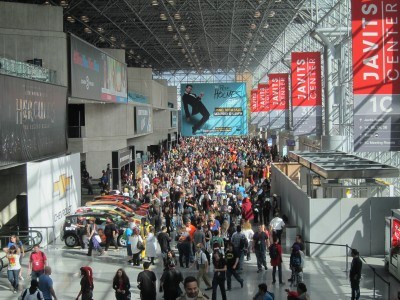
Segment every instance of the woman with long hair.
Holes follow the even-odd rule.
[[[148,258],[149,258],[152,265],[154,265],[154,260],[156,256],[157,246],[157,239],[155,235],[155,228],[152,226],[150,226],[148,236],[147,234],[146,243],[146,254]]]
[[[119,269],[118,269],[113,279],[113,289],[115,290],[115,294],[116,300],[125,300],[130,299],[130,282],[128,277],[125,271],[121,268]]]
[[[93,273],[91,267],[86,266],[80,268],[81,275],[81,279],[80,284],[81,288],[76,299],[77,300],[78,300],[81,295],[82,298],[80,299],[85,300],[92,300],[93,298],[93,291],[94,287],[93,280]]]
[[[13,291],[14,294],[18,292],[19,282],[19,275],[21,267],[20,260],[20,249],[14,245],[12,245],[8,250],[7,255],[6,255],[9,262],[7,269],[7,273],[8,279],[12,285]]]
[[[14,245],[15,247],[19,248],[20,252],[19,263],[22,265],[22,259],[25,255],[25,252],[23,244],[17,235],[12,235],[10,236],[10,240],[8,243],[7,248],[5,248],[2,250],[6,253],[7,253],[9,248]],[[19,274],[19,278],[20,280],[24,280],[23,276],[22,275],[22,267],[21,268]]]

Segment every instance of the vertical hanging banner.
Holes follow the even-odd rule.
[[[269,128],[270,123],[269,125],[270,117],[269,119],[270,104],[269,85],[264,83],[262,83],[258,85],[259,95],[259,99],[258,97],[259,103],[259,118],[258,127],[265,127]]]
[[[320,136],[322,133],[322,105],[321,70],[321,56],[320,52],[293,52],[291,56],[291,69],[292,73],[291,80],[291,86],[293,118],[293,130],[295,135],[310,135],[312,134]]]
[[[353,80],[354,104],[354,151],[400,151],[400,49],[399,45],[400,25],[399,19],[400,0],[352,0]]]
[[[258,124],[258,116],[259,112],[258,107],[258,90],[256,89],[252,89],[251,92],[250,101],[251,119],[251,124]]]
[[[288,96],[288,74],[284,73],[278,73],[274,74],[269,74],[269,88],[270,110],[270,129],[284,129],[288,126],[285,126],[288,113],[289,105]]]

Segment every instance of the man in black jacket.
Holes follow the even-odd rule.
[[[205,106],[201,101],[201,98],[205,95],[202,93],[198,96],[196,96],[196,94],[191,93],[193,86],[189,84],[187,86],[186,84],[185,92],[182,97],[182,101],[184,108],[186,119],[189,123],[191,116],[195,115],[199,113],[202,115],[202,119],[195,124],[192,128],[192,134],[193,134],[197,133],[195,132],[200,129],[202,125],[204,125],[209,118],[210,114]],[[190,105],[192,107],[192,111],[190,115],[188,106]]]
[[[353,258],[351,265],[350,274],[350,285],[351,283],[352,295],[350,299],[355,300],[360,298],[360,283],[362,266],[362,262],[359,256],[359,252],[355,249],[351,249],[351,254]]]

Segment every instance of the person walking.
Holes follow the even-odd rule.
[[[202,115],[201,120],[196,123],[192,128],[192,134],[195,135],[197,130],[198,130],[206,123],[210,116],[210,114],[205,106],[201,101],[204,94],[202,93],[198,96],[192,93],[193,86],[189,83],[185,88],[185,92],[182,97],[182,103],[183,103],[186,120],[188,123],[191,119],[191,117],[199,113]],[[191,106],[192,110],[190,114],[189,110],[189,106]]]
[[[189,276],[185,278],[184,283],[185,294],[183,295],[179,298],[176,300],[189,300],[193,299],[198,300],[204,300],[209,299],[207,296],[203,295],[199,288],[199,284],[195,277],[191,276]]]
[[[227,250],[225,253],[225,258],[227,266],[226,276],[227,278],[227,291],[231,290],[231,282],[232,274],[236,280],[240,283],[242,289],[244,281],[237,272],[237,270],[239,266],[239,254],[234,252],[233,246],[230,242],[227,245]]]
[[[171,239],[168,233],[167,234],[168,227],[166,226],[162,226],[161,232],[158,234],[157,239],[160,246],[162,258],[163,258],[164,268],[166,267],[167,255],[167,254],[170,249],[170,243]]]
[[[195,261],[198,271],[197,278],[197,282],[199,286],[201,278],[205,283],[207,287],[206,290],[211,290],[212,288],[212,284],[208,276],[209,264],[207,256],[203,247],[204,247],[202,243],[198,243],[196,246]]]
[[[212,283],[212,289],[213,287],[212,296],[212,300],[216,300],[217,298],[217,289],[219,285],[221,293],[223,300],[227,300],[225,287],[226,273],[227,267],[226,262],[221,253],[217,250],[215,250],[213,254],[214,275]]]
[[[281,244],[281,237],[285,224],[282,218],[279,217],[279,213],[277,212],[276,212],[273,219],[271,220],[270,225],[270,232],[271,232],[273,237],[276,236],[278,240],[279,244]]]
[[[262,272],[262,268],[263,266],[265,270],[269,269],[267,268],[266,259],[266,253],[268,236],[266,234],[263,230],[261,225],[259,226],[258,227],[258,231],[254,234],[253,239],[253,246],[257,261],[257,266],[258,270],[257,273],[258,273]]]
[[[7,247],[2,250],[6,253],[7,253],[9,248],[13,245],[20,249],[20,256],[19,260],[21,267],[19,274],[19,280],[23,281],[24,279],[22,275],[22,259],[25,255],[25,250],[23,244],[17,235],[12,235],[10,236],[10,240],[8,243]]]
[[[39,278],[39,289],[43,294],[44,300],[53,300],[51,299],[57,300],[57,299],[53,286],[53,281],[51,277],[50,276],[52,272],[52,270],[50,266],[46,266],[44,270],[44,274],[42,274]]]
[[[354,300],[360,299],[360,283],[362,267],[362,262],[359,256],[359,253],[357,249],[352,249],[351,252],[351,256],[353,257],[351,265],[350,274],[349,276],[350,280],[351,290],[352,290],[351,299]]]
[[[31,284],[30,287],[24,290],[21,295],[21,300],[33,300],[31,299],[38,300],[44,300],[43,294],[38,288],[39,284],[37,280],[35,279],[33,280],[31,280]]]
[[[107,252],[110,245],[111,243],[115,248],[117,250],[119,249],[116,240],[118,236],[118,232],[116,227],[112,220],[109,218],[107,218],[105,227],[104,232],[106,239],[105,251]]]
[[[145,300],[156,300],[156,276],[154,272],[149,269],[150,267],[150,262],[144,262],[143,265],[144,270],[138,274],[137,280],[138,284],[138,287],[140,291],[140,299]]]
[[[89,219],[88,230],[88,234],[89,246],[87,256],[92,256],[92,252],[93,248],[97,250],[100,256],[104,254],[104,251],[100,245],[100,238],[97,230],[97,226],[95,223],[95,218],[91,218]]]
[[[279,284],[283,285],[284,283],[282,279],[282,248],[278,241],[277,237],[273,237],[273,242],[269,248],[269,253],[271,260],[271,264],[273,268],[272,276],[273,280],[272,283],[275,284],[276,282],[276,270],[278,267]]]
[[[8,250],[6,256],[9,262],[8,266],[7,267],[7,275],[8,279],[11,284],[14,295],[18,292],[19,284],[19,273],[21,268],[20,259],[20,253],[21,255],[20,249],[14,245],[12,245]]]
[[[31,279],[33,280],[37,280],[41,274],[42,275],[44,272],[45,267],[47,264],[47,258],[44,252],[41,251],[39,245],[34,245],[32,253],[31,252],[29,261],[28,270],[28,274],[30,271]]]
[[[133,235],[130,236],[131,249],[132,255],[132,265],[139,266],[140,264],[140,255],[142,251],[145,248],[142,248],[143,244],[143,240],[138,229],[134,227],[133,231]]]
[[[251,250],[253,247],[253,240],[254,232],[252,229],[251,222],[248,220],[244,222],[242,233],[244,234],[248,241],[248,248],[246,252],[246,259],[248,262],[251,258]]]
[[[248,247],[248,241],[246,237],[241,231],[241,225],[237,225],[236,230],[236,232],[232,235],[231,240],[232,246],[233,244],[233,249],[239,256],[239,266],[238,270],[243,268],[244,254]]]
[[[113,289],[115,290],[115,294],[116,300],[127,300],[131,298],[130,287],[130,282],[128,277],[125,271],[121,268],[119,269],[118,269],[113,279]]]
[[[147,234],[146,241],[146,254],[150,261],[152,265],[156,264],[154,262],[156,256],[157,246],[157,239],[155,235],[155,228],[152,226],[150,226],[148,236]]]
[[[93,291],[94,287],[93,280],[93,275],[92,268],[87,266],[80,268],[81,276],[80,285],[81,287],[76,299],[77,300],[81,297],[82,300],[93,300]]]
[[[164,300],[174,300],[178,297],[183,293],[180,287],[180,283],[183,281],[183,277],[180,271],[175,268],[175,265],[171,260],[167,270],[164,271],[160,279],[160,292],[164,290]]]

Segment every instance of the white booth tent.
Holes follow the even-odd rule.
[[[289,152],[291,163],[273,163],[271,180],[272,192],[281,198],[281,212],[289,218],[289,225],[299,227],[299,231],[303,236],[304,240],[317,243],[348,245],[359,250],[362,255],[384,255],[385,216],[389,216],[392,208],[399,208],[400,197],[391,197],[391,187],[387,185],[383,179],[399,176],[399,169],[378,163],[341,152],[327,151],[329,152]],[[306,245],[308,254],[312,256],[341,256],[346,255],[346,248],[311,243]]]

